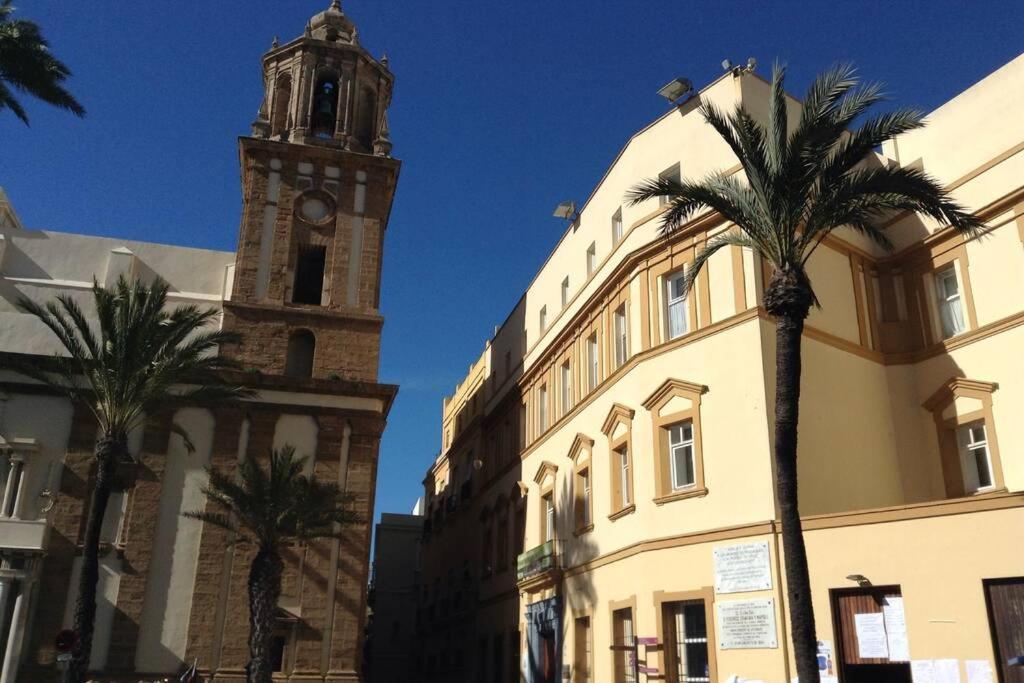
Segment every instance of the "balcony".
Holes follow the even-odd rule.
[[[25,520],[10,518],[0,518],[0,548],[35,551],[41,551],[45,549],[49,528],[45,519],[39,520]]]
[[[557,541],[549,541],[519,555],[517,559],[517,588],[522,592],[533,593],[554,586],[561,581],[562,573],[558,560]]]

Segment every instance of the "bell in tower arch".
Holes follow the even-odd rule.
[[[330,138],[334,136],[337,117],[338,89],[337,79],[332,76],[323,76],[318,80],[312,104],[311,130],[314,137],[323,138]]]

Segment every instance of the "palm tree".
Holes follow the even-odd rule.
[[[96,464],[94,489],[88,510],[74,624],[78,637],[70,670],[71,681],[84,681],[90,655],[95,616],[100,534],[117,467],[130,459],[127,435],[160,412],[184,401],[207,401],[251,395],[252,391],[226,383],[219,372],[236,367],[233,362],[215,353],[220,344],[239,342],[239,335],[210,328],[219,312],[186,304],[166,311],[168,285],[159,281],[148,287],[137,281],[131,284],[123,277],[110,290],[94,283],[93,294],[98,327],[95,331],[77,301],[65,294],[44,305],[23,298],[19,303],[20,309],[36,316],[55,334],[67,353],[40,364],[20,363],[16,369],[49,385],[92,412],[100,433],[94,452]],[[193,445],[181,427],[172,423],[171,430],[181,436],[190,450]]]
[[[240,541],[254,544],[257,551],[251,563],[248,581],[250,616],[248,683],[270,683],[272,675],[271,648],[283,570],[282,547],[288,542],[340,537],[342,527],[360,520],[349,507],[353,497],[333,483],[321,482],[303,473],[307,458],[295,456],[294,448],[286,446],[270,454],[269,471],[265,471],[253,458],[243,459],[238,468],[238,478],[209,467],[209,485],[203,490],[214,510],[188,512],[183,515],[229,530]]]
[[[82,118],[86,111],[61,84],[72,72],[50,53],[48,43],[43,37],[37,24],[26,20],[15,20],[10,17],[15,9],[11,4],[12,0],[0,0],[0,111],[7,107],[28,126],[29,120],[23,108],[14,96],[11,89],[28,93],[50,104],[69,111]]]
[[[701,269],[716,251],[732,245],[751,249],[773,267],[773,273],[765,288],[763,306],[776,323],[776,380],[774,442],[776,466],[776,496],[780,511],[792,638],[800,683],[817,683],[816,637],[806,556],[798,507],[797,472],[797,432],[801,368],[801,341],[805,318],[817,301],[805,267],[817,247],[834,230],[846,226],[886,249],[893,246],[877,220],[900,211],[926,215],[957,230],[973,234],[982,222],[959,207],[933,179],[917,169],[868,162],[873,150],[892,137],[923,126],[921,112],[902,110],[868,116],[855,130],[849,130],[852,123],[883,99],[879,84],[861,85],[853,67],[840,65],[818,76],[806,94],[799,120],[791,132],[788,125],[783,67],[774,67],[767,125],[754,120],[742,105],[727,115],[708,102],[701,105],[702,116],[727,143],[740,162],[746,180],[717,172],[700,181],[679,181],[664,178],[642,181],[626,195],[633,205],[658,196],[669,201],[661,226],[664,233],[676,230],[701,208],[712,209],[739,229],[712,238],[695,259],[687,275],[685,289],[689,291]]]

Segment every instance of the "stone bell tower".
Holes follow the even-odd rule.
[[[243,208],[232,293],[225,305],[224,327],[241,332],[245,341],[239,348],[225,350],[248,368],[267,375],[375,382],[377,375],[382,318],[378,311],[383,241],[401,163],[391,157],[387,118],[394,80],[385,57],[376,59],[359,44],[356,27],[334,0],[329,8],[311,18],[302,36],[282,45],[275,42],[262,61],[265,95],[250,137],[239,138]]]

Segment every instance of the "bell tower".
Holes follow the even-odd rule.
[[[242,333],[244,342],[236,349],[224,349],[246,367],[270,375],[376,382],[382,320],[378,309],[383,241],[401,163],[392,158],[387,117],[394,81],[385,57],[377,59],[359,44],[356,26],[334,0],[329,8],[311,17],[302,36],[279,46],[277,38],[262,60],[264,98],[250,136],[239,138],[243,209],[230,301],[225,302],[224,327]]]

